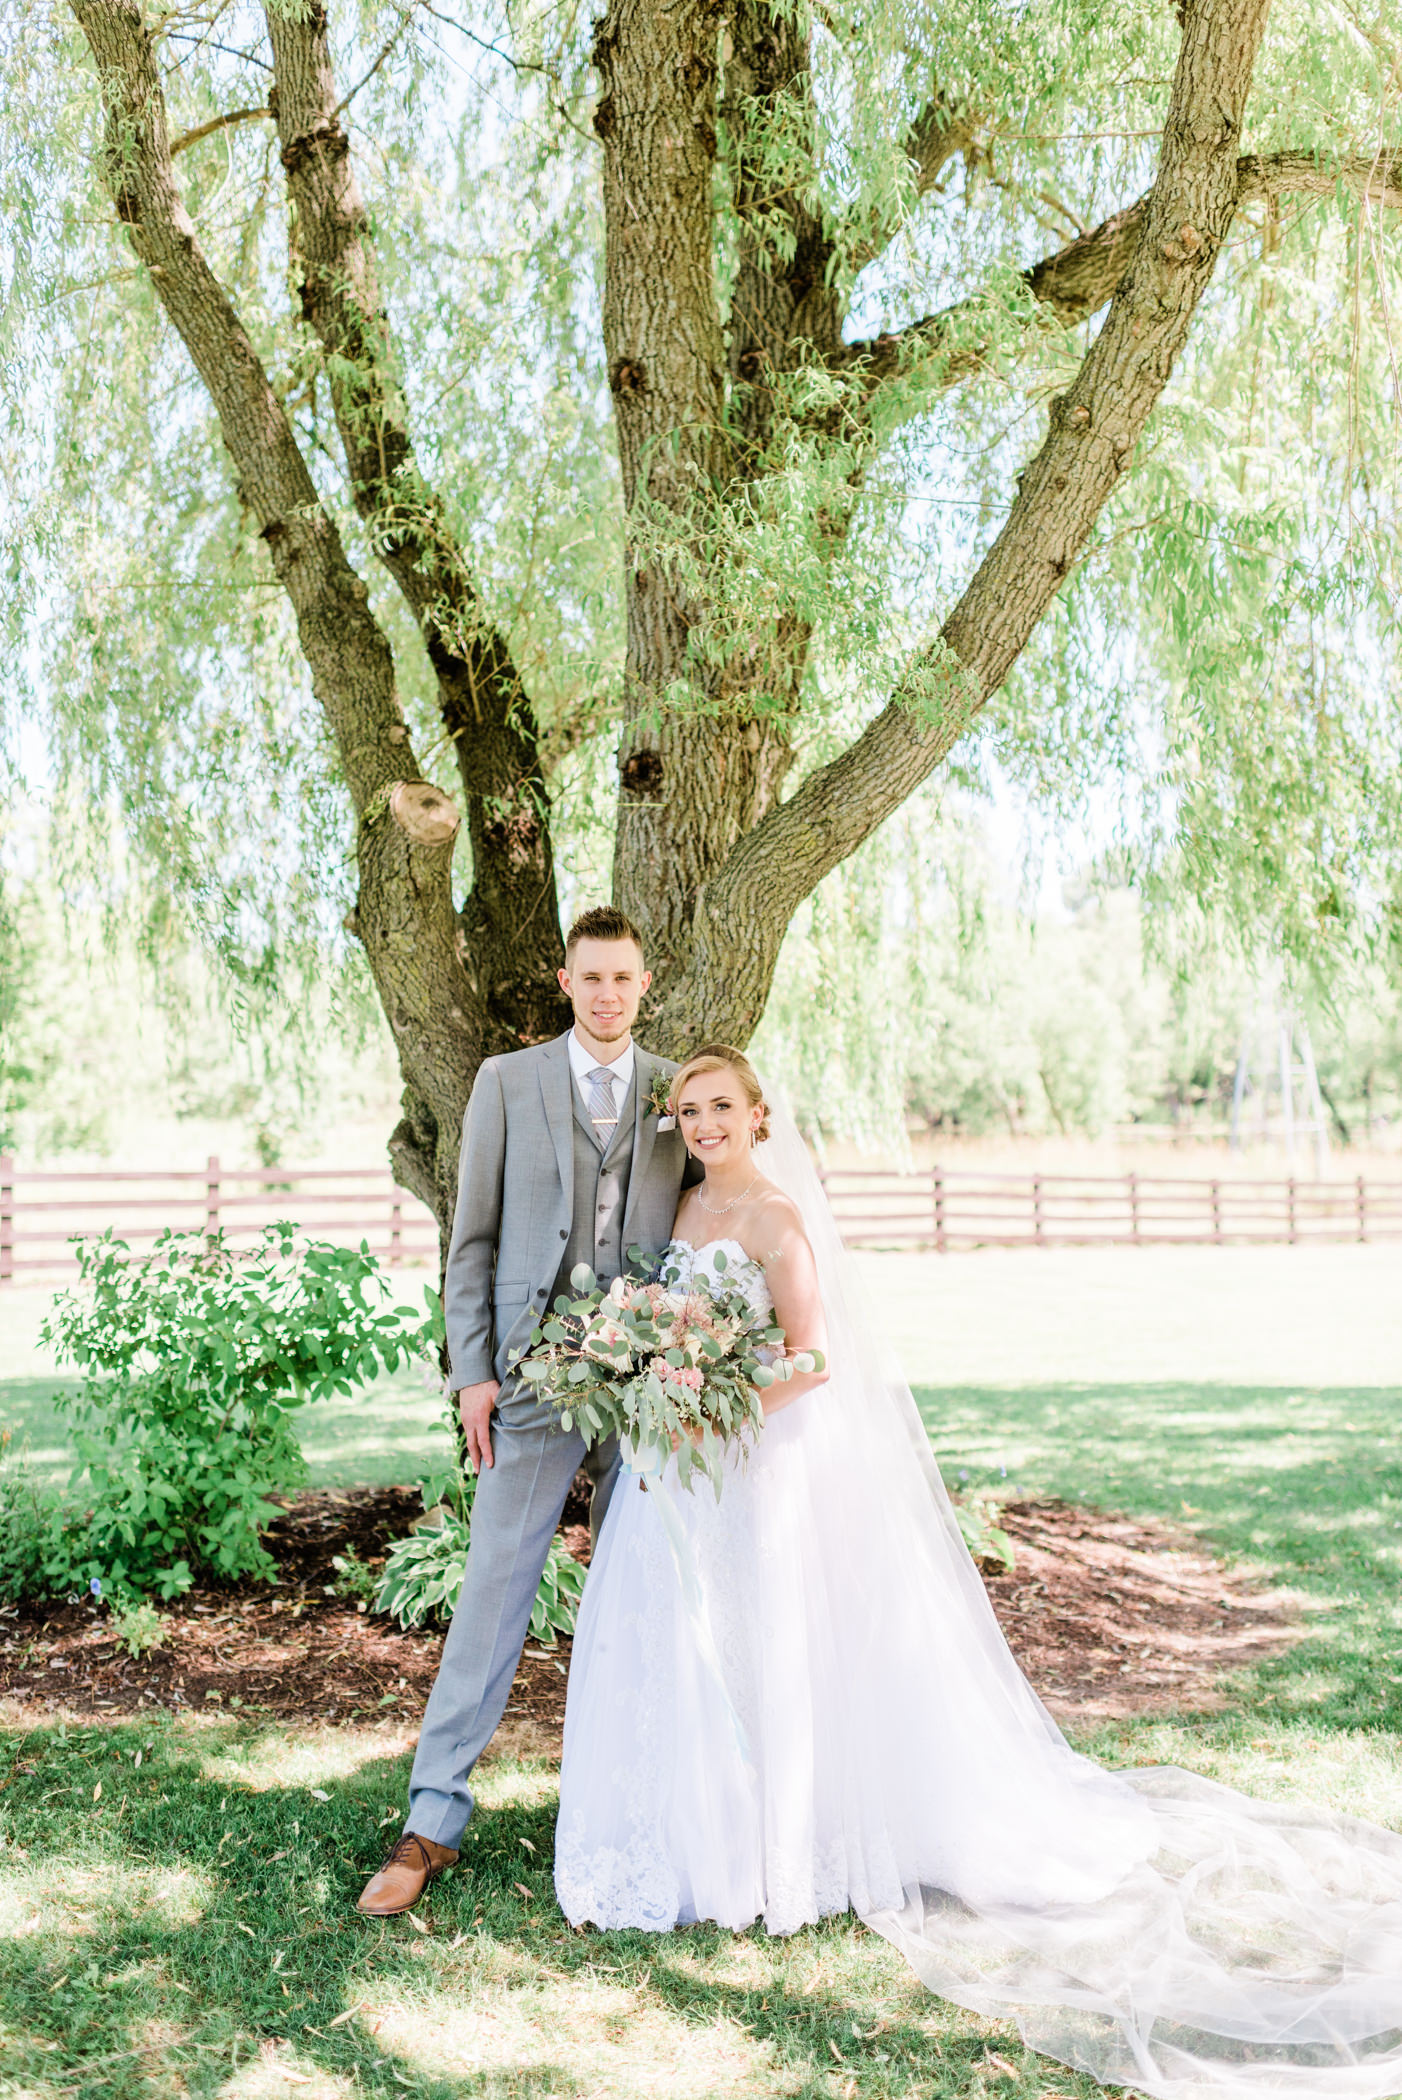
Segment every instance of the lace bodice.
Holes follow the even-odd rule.
[[[664,1272],[673,1271],[679,1286],[686,1290],[697,1278],[709,1289],[727,1288],[741,1292],[756,1313],[765,1314],[772,1310],[773,1299],[761,1264],[747,1253],[742,1244],[734,1238],[721,1238],[707,1243],[699,1249],[686,1240],[672,1239],[663,1253]],[[724,1255],[724,1262],[718,1267],[715,1256]]]

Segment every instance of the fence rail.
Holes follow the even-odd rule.
[[[834,1168],[822,1177],[842,1234],[851,1246],[956,1248],[1090,1244],[1212,1244],[1402,1239],[1402,1182],[1182,1177],[988,1173],[935,1167],[908,1174]],[[437,1258],[437,1226],[428,1209],[395,1182],[387,1168],[234,1169],[211,1156],[202,1170],[24,1171],[0,1154],[0,1285],[68,1270],[76,1263],[70,1239],[110,1228],[136,1251],[145,1251],[165,1227],[211,1233],[223,1229],[234,1246],[248,1243],[265,1224],[285,1219],[323,1238],[367,1245],[388,1263]]]
[[[866,1247],[925,1246],[941,1250],[999,1245],[1288,1243],[1402,1238],[1402,1184],[1355,1179],[1330,1183],[1293,1178],[1178,1177],[1131,1172],[1121,1175],[1007,1174],[937,1167],[908,1174],[829,1169],[822,1178],[846,1243]]]
[[[0,1156],[0,1285],[31,1276],[58,1274],[76,1265],[71,1238],[110,1229],[136,1251],[146,1251],[165,1228],[213,1233],[222,1229],[233,1246],[251,1243],[263,1226],[286,1219],[321,1238],[355,1244],[364,1240],[378,1257],[391,1263],[438,1257],[438,1226],[428,1209],[395,1182],[388,1168],[229,1168],[213,1155],[201,1170],[23,1170],[9,1156]]]

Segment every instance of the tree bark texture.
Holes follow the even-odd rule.
[[[321,343],[354,502],[420,628],[436,675],[440,708],[463,786],[473,863],[473,888],[463,908],[464,958],[486,1017],[485,1050],[511,1049],[547,1036],[563,1025],[555,972],[561,958],[548,796],[533,711],[505,639],[485,609],[441,501],[424,481],[413,451],[366,214],[340,117],[324,6],[313,0],[301,13],[269,4],[265,11],[274,64],[276,115],[292,211],[292,246],[304,317]]]
[[[714,220],[718,72],[723,11],[711,1],[614,0],[598,29],[594,54],[602,82],[594,126],[602,142],[606,238],[603,328],[626,505],[687,520],[701,518],[733,476],[735,447],[728,421],[725,344],[715,287]],[[801,647],[762,667],[778,690],[755,706],[756,667],[743,659],[716,665],[692,648],[693,632],[707,611],[654,562],[629,563],[615,880],[617,898],[649,932],[654,967],[663,979],[684,965],[695,897],[741,835],[771,807],[791,763],[789,727],[801,674]]]

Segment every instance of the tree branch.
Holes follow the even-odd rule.
[[[934,643],[915,658],[894,697],[850,748],[807,780],[738,844],[697,911],[695,971],[706,977],[729,969],[731,1024],[743,1041],[758,1019],[782,936],[798,903],[929,775],[1004,680],[1085,544],[1168,380],[1230,227],[1241,187],[1235,150],[1269,0],[1188,0],[1156,181],[1146,200],[1132,262],[1115,290],[1110,313],[1070,389],[1054,405],[1046,441],[1025,471],[1010,515]]]
[[[104,173],[120,221],[213,400],[246,504],[252,510],[295,611],[317,692],[342,752],[348,784],[358,810],[407,771],[408,734],[395,693],[393,662],[387,641],[368,610],[366,593],[317,494],[285,413],[228,297],[209,265],[179,192],[170,159],[165,108],[153,53],[137,0],[70,0],[98,67],[106,118]],[[362,669],[353,687],[345,675],[347,657]]]
[[[904,143],[904,154],[913,171],[913,192],[916,202],[934,190],[950,161],[973,145],[979,129],[979,118],[970,107],[952,104],[937,91],[912,125]],[[866,266],[886,248],[896,229],[893,224],[884,224],[849,250],[849,265],[856,271]]]
[[[413,1185],[442,1205],[456,1156],[456,1136],[481,1036],[480,1017],[458,957],[450,878],[456,811],[434,788],[408,799],[394,790],[419,772],[396,691],[393,655],[330,517],[323,508],[285,413],[234,307],[204,255],[175,181],[163,93],[139,0],[69,0],[95,61],[106,121],[102,169],[120,221],[209,393],[245,504],[251,509],[295,614],[298,635],[359,821],[357,926],[383,1003],[398,1037],[405,1072],[426,1108],[425,1126],[448,1135],[436,1158],[419,1156]]]
[[[1321,162],[1316,154],[1286,151],[1266,156],[1244,156],[1237,163],[1239,204],[1292,194],[1327,198],[1342,188],[1361,198],[1395,208],[1402,207],[1402,147],[1379,147],[1374,155],[1349,156],[1333,163]]]
[[[552,989],[559,958],[559,923],[546,791],[535,718],[505,637],[490,618],[441,500],[425,481],[415,459],[378,284],[377,263],[340,113],[323,5],[265,7],[277,82],[276,111],[293,214],[292,249],[301,273],[302,310],[327,354],[326,367],[355,506],[421,629],[437,679],[439,704],[467,796],[475,885],[464,911],[472,966],[483,965],[484,992],[502,1027],[502,1048],[554,1032],[560,1017]]]
[[[172,160],[186,149],[207,137],[245,122],[268,118],[273,114],[266,105],[241,109],[225,113],[176,136],[169,144],[169,153]]]
[[[730,359],[732,378],[742,385],[761,379],[765,369],[789,370],[807,343],[833,363],[843,359],[841,331],[845,299],[835,262],[840,252],[849,269],[861,269],[884,250],[896,228],[887,220],[865,231],[830,227],[809,205],[799,182],[776,197],[767,165],[753,166],[746,152],[747,106],[800,102],[811,110],[810,57],[807,34],[800,19],[774,11],[762,0],[739,0],[731,27],[733,49],[726,66],[722,117],[730,134],[732,191],[740,230],[739,266],[731,300]],[[973,142],[979,123],[971,108],[953,104],[936,90],[907,133],[903,147],[915,199],[933,191],[950,161]],[[784,240],[777,241],[765,222],[783,221]]]
[[[1148,193],[1029,269],[1021,279],[1036,303],[1028,319],[1066,329],[1081,324],[1110,300],[1130,267],[1153,192]],[[916,359],[944,365],[938,376],[942,387],[956,384],[987,364],[991,343],[987,303],[974,298],[918,321],[903,330],[843,346],[838,363],[858,369],[873,388],[909,368]],[[1296,151],[1237,160],[1237,205],[1289,195],[1326,197],[1341,189],[1387,206],[1402,207],[1402,148],[1380,148],[1375,156],[1355,156],[1330,164]]]

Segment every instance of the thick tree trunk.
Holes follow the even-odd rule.
[[[598,31],[594,55],[602,79],[594,126],[604,145],[606,251],[603,326],[626,506],[643,519],[659,511],[681,529],[700,528],[734,472],[732,440],[726,426],[725,348],[714,282],[714,199],[720,11],[703,0],[658,8],[652,0],[615,0]],[[617,900],[648,929],[653,964],[664,976],[685,964],[696,895],[739,838],[771,806],[790,763],[787,723],[797,698],[794,664],[780,663],[778,702],[759,713],[752,704],[753,669],[697,648],[710,606],[658,561],[630,560],[627,576],[625,687],[614,883]]]
[[[684,540],[773,473],[774,381],[813,361],[851,362],[842,340],[844,302],[832,238],[798,186],[776,195],[771,167],[749,157],[746,137],[754,104],[800,108],[810,94],[808,40],[799,22],[756,0],[743,0],[725,22],[724,105],[718,109],[717,15],[704,7],[659,12],[641,33],[635,7],[613,7],[594,53],[605,85],[595,123],[604,141],[607,263],[604,330],[629,510],[671,512]],[[722,646],[708,630],[705,590],[689,599],[658,562],[629,565],[627,657],[614,894],[648,930],[658,979],[649,1040],[676,1055],[736,1021],[735,1004],[675,994],[695,969],[697,908],[736,847],[776,805],[791,768],[812,626],[792,613],[756,619]],[[715,127],[718,113],[728,135],[726,166],[738,230],[738,261],[723,340],[714,274]],[[970,124],[935,100],[906,141],[915,189],[927,188],[972,135]],[[814,527],[834,553],[845,539],[851,506]],[[694,712],[659,705],[681,691]],[[634,199],[648,198],[644,226]]]

